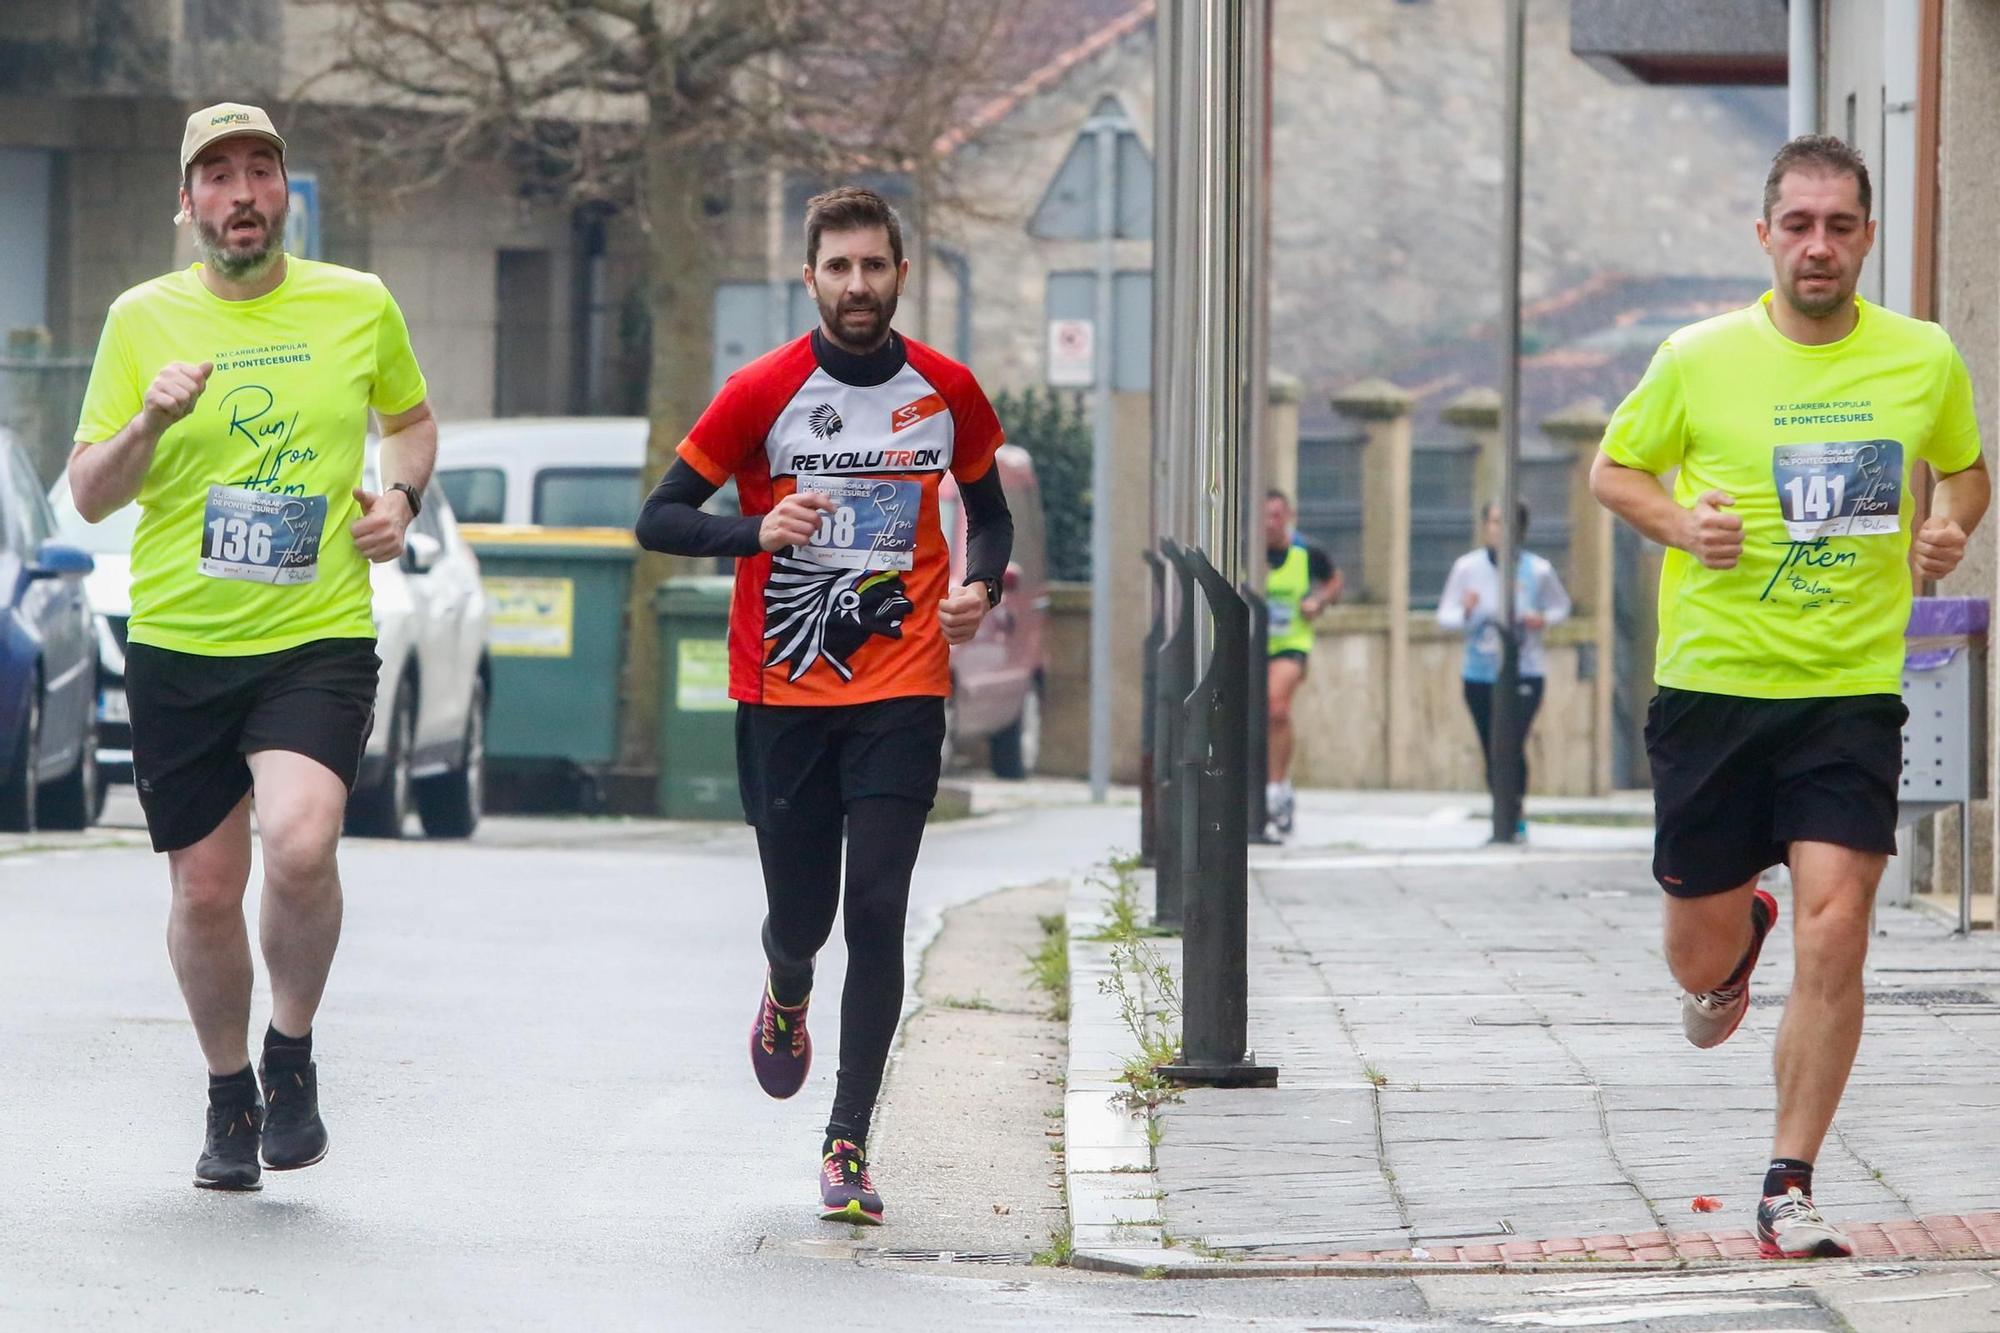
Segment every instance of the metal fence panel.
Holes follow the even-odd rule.
[[[1427,609],[1435,608],[1453,562],[1472,545],[1476,502],[1473,494],[1479,448],[1470,442],[1424,443],[1413,448],[1411,472],[1410,559],[1410,606]]]
[[[1344,435],[1301,435],[1298,447],[1297,527],[1299,531],[1325,546],[1345,578],[1345,599],[1359,601],[1367,598],[1363,566],[1363,493],[1362,461],[1367,436],[1359,433]]]

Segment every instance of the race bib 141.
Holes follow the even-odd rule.
[[[284,496],[219,485],[211,486],[204,513],[200,572],[206,576],[277,585],[297,585],[315,580],[328,504],[326,496]]]
[[[1899,441],[1883,440],[1777,446],[1773,452],[1774,481],[1790,540],[1806,543],[1832,537],[1886,536],[1900,531],[1903,447]]]

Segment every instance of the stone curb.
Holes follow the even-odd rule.
[[[1095,1271],[1142,1274],[1163,1268],[1206,1267],[1207,1260],[1167,1248],[1163,1241],[1157,1179],[1149,1135],[1151,1115],[1130,1113],[1112,1100],[1123,1088],[1117,1077],[1136,1046],[1122,1020],[1116,999],[1100,992],[1099,982],[1114,974],[1109,943],[1088,938],[1104,926],[1109,890],[1103,883],[1081,877],[1072,879],[1066,914],[1069,938],[1070,1002],[1068,1062],[1064,1098],[1064,1186],[1071,1228],[1072,1266]]]

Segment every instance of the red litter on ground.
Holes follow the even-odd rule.
[[[1721,1211],[1724,1206],[1722,1199],[1712,1196],[1700,1195],[1694,1197],[1691,1202],[1691,1210],[1698,1213],[1709,1213]]]

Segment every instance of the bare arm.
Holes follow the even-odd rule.
[[[410,485],[421,494],[427,486],[434,468],[438,441],[437,423],[427,399],[407,411],[381,418],[380,467],[383,487],[399,482]]]
[[[1703,493],[1690,508],[1680,505],[1653,474],[1619,464],[1600,450],[1589,473],[1592,495],[1603,505],[1643,535],[1656,542],[1689,552],[1711,569],[1734,568],[1742,549],[1742,525],[1740,517],[1726,511],[1734,504],[1734,497],[1718,489]]]
[[[166,430],[191,412],[206,386],[213,364],[170,363],[162,369],[146,391],[140,411],[114,437],[102,442],[76,442],[67,466],[71,497],[80,515],[88,522],[97,523],[136,498],[152,463],[159,440]]]
[[[379,462],[383,491],[379,494],[357,487],[354,494],[362,509],[362,516],[350,526],[356,548],[367,560],[382,562],[399,558],[404,550],[406,529],[414,517],[407,495],[388,488],[398,482],[409,485],[421,495],[430,480],[436,456],[438,434],[436,421],[426,400],[403,412],[380,417],[382,434]]]
[[[1984,516],[1991,498],[1990,475],[1983,457],[1961,471],[1939,476],[1932,494],[1932,512],[1916,534],[1912,547],[1912,562],[1923,577],[1934,580],[1945,578],[1956,568],[1962,558],[1968,538]]]

